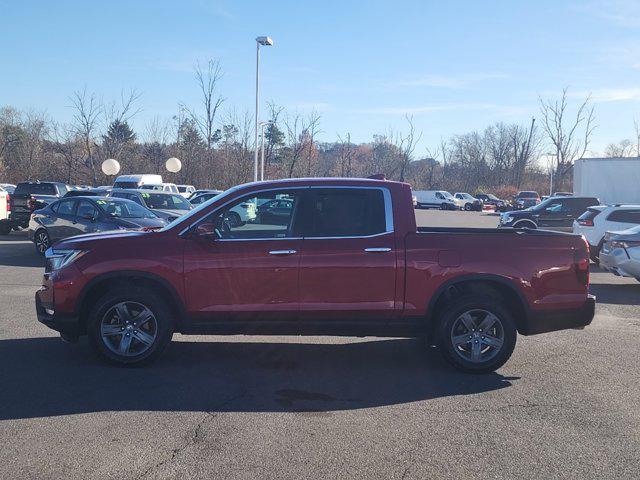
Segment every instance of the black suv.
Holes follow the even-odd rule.
[[[32,212],[48,205],[59,199],[67,193],[69,189],[66,184],[57,182],[50,182],[32,181],[18,183],[13,194],[10,197],[10,212],[8,221],[2,225],[2,230],[8,230],[22,228],[27,228]]]
[[[577,197],[559,196],[548,198],[539,204],[523,210],[512,211],[501,214],[499,227],[529,228],[534,229],[539,228],[571,231],[574,220],[584,213],[589,207],[601,204],[598,199],[593,197]]]

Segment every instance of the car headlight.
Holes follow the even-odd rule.
[[[52,272],[63,268],[69,265],[86,253],[87,252],[82,250],[60,249],[54,249],[51,247],[45,251],[45,272]]]
[[[503,215],[501,218],[502,223],[505,224],[510,223],[513,221],[513,217],[512,217],[508,215]]]

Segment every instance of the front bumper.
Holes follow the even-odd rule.
[[[49,287],[44,286],[35,293],[35,302],[37,318],[39,322],[67,337],[76,338],[80,335],[80,326],[78,317],[71,314],[62,314],[55,311],[51,293]]]
[[[593,295],[588,295],[586,301],[582,306],[577,308],[547,311],[530,312],[527,319],[526,324],[521,332],[524,335],[532,335],[561,330],[570,329],[580,329],[585,327],[591,323],[595,314],[595,304],[596,297]]]
[[[630,256],[626,250],[622,248],[616,248],[611,250],[605,251],[604,249],[600,251],[599,258],[600,266],[612,273],[618,276],[640,278],[640,261],[636,260],[634,256]]]

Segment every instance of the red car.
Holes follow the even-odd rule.
[[[365,179],[297,179],[247,184],[235,187],[205,203],[159,231],[103,233],[73,237],[60,242],[47,251],[43,287],[35,294],[38,319],[70,341],[87,334],[92,347],[103,357],[120,364],[135,364],[155,360],[175,334],[264,334],[428,337],[456,367],[473,372],[492,371],[505,363],[515,347],[517,333],[528,335],[589,325],[594,315],[595,297],[588,295],[588,246],[581,236],[542,231],[518,231],[513,229],[417,228],[409,185],[390,181]],[[256,203],[256,219],[240,223],[230,221],[230,211],[240,203]]]

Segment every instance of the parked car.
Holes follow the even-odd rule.
[[[559,230],[564,231],[571,231],[574,221],[584,213],[588,208],[599,204],[598,199],[590,197],[552,197],[537,205],[523,210],[501,213],[499,227],[504,227],[525,228],[534,229],[538,228]]]
[[[165,192],[181,194],[178,188],[175,184],[171,183],[163,183],[161,184],[145,184],[140,186],[139,189],[148,190],[161,191]]]
[[[86,334],[92,347],[105,358],[119,364],[136,364],[156,359],[176,331],[185,334],[290,334],[427,337],[455,367],[472,372],[494,371],[506,362],[515,347],[517,333],[528,335],[589,325],[594,315],[595,297],[588,295],[589,271],[588,248],[582,236],[532,230],[417,227],[409,185],[397,182],[362,179],[297,179],[253,183],[235,187],[158,231],[84,236],[66,239],[47,251],[43,286],[36,294],[37,319],[72,340]],[[254,223],[235,226],[228,221],[229,213],[242,203],[265,205],[274,199],[291,201],[287,218],[258,217]]]
[[[504,208],[507,204],[507,202],[499,198],[492,194],[477,193],[475,197],[482,201],[484,205],[491,205],[495,207],[496,211],[499,211]]]
[[[619,276],[632,277],[640,281],[640,225],[626,230],[615,232],[607,232],[599,255],[600,265],[607,270]]]
[[[63,198],[82,196],[107,196],[112,191],[111,187],[106,188],[99,187],[95,188],[80,189],[70,190],[65,194]]]
[[[163,180],[161,175],[149,174],[133,174],[131,175],[120,175],[115,181],[113,187],[115,189],[137,189],[146,184],[162,184]]]
[[[189,199],[191,196],[196,190],[194,186],[190,185],[177,185],[178,192],[186,198]]]
[[[10,196],[9,205],[9,214],[8,219],[0,224],[0,234],[8,234],[12,229],[26,228],[28,226],[31,214],[35,211],[57,200],[68,192],[68,186],[62,183],[54,182],[29,181],[19,183],[14,191]]]
[[[515,209],[524,209],[538,205],[541,201],[540,197],[538,193],[534,191],[521,191],[515,196],[513,205]]]
[[[5,222],[8,220],[9,205],[10,195],[5,190],[0,187],[0,221]],[[6,234],[10,232],[2,233],[1,234]],[[0,232],[2,229],[0,226]]]
[[[159,216],[170,222],[178,218],[194,208],[186,199],[179,194],[165,192],[141,190],[113,189],[110,196],[117,198],[126,198],[150,209]]]
[[[640,224],[640,205],[615,205],[611,206],[603,205],[591,207],[573,222],[573,233],[583,235],[586,239],[590,246],[591,258],[595,263],[599,263],[599,253],[604,242],[604,238],[607,231],[616,231],[628,229]]]
[[[459,210],[459,207],[451,193],[444,191],[414,191],[413,194],[416,198],[417,208],[438,208],[442,210]]]
[[[189,202],[194,205],[198,205],[205,202],[218,195],[224,192],[220,190],[199,190],[192,195],[189,199]]]
[[[53,244],[62,239],[76,235],[117,230],[162,228],[167,222],[148,209],[134,202],[125,199],[106,197],[79,197],[65,198],[53,203],[44,208],[33,213],[29,222],[28,237],[34,244],[38,253],[43,254]]]
[[[468,193],[458,192],[454,194],[454,198],[458,201],[456,202],[464,211],[482,211],[483,207],[483,202],[479,199],[474,197]]]
[[[10,194],[13,194],[15,190],[16,186],[17,185],[6,183],[0,183],[0,187],[5,191]]]

